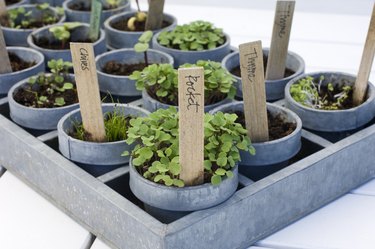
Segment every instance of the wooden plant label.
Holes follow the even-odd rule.
[[[5,0],[0,0],[0,16],[6,16],[8,15],[6,5]]]
[[[164,4],[165,0],[149,0],[149,6],[148,13],[145,26],[145,30],[156,30],[161,28],[162,27],[163,17],[163,12]]]
[[[3,58],[1,59],[0,68],[0,74],[3,74],[12,72],[12,70],[10,61],[3,34],[1,27],[0,28],[0,58]]]
[[[247,43],[239,45],[240,60],[241,74],[243,90],[244,110],[246,125],[250,139],[254,142],[261,142],[268,141],[269,137],[268,132],[268,124],[267,115],[266,98],[263,61],[262,45],[260,40],[253,42]]]
[[[182,68],[178,69],[178,84],[179,120],[179,158],[182,169],[180,175],[180,179],[184,181],[186,185],[198,185],[203,183],[204,177],[204,166],[203,162],[204,158],[204,71],[202,67],[196,67],[194,68]]]
[[[89,34],[89,38],[92,42],[96,41],[99,37],[100,29],[100,23],[102,8],[102,2],[99,0],[91,0],[91,8],[90,23]]]
[[[95,63],[95,57],[92,43],[70,43],[70,46],[76,82],[82,120],[85,131],[89,133],[92,141],[100,142],[105,141],[105,129],[100,97],[99,92],[99,88]]]
[[[268,59],[266,71],[266,80],[274,80],[284,78],[284,74],[287,55],[290,35],[295,4],[295,0],[289,1],[279,0],[277,2],[274,21],[271,43]]]
[[[369,27],[365,44],[361,60],[359,69],[354,87],[353,98],[353,105],[360,105],[364,100],[367,89],[367,85],[373,62],[375,49],[375,3],[374,5],[371,18]]]

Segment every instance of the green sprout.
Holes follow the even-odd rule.
[[[54,26],[49,28],[49,30],[57,40],[61,41],[62,45],[62,48],[64,48],[66,43],[70,38],[71,34],[70,31],[82,25],[81,23],[77,22],[67,22],[62,25]]]
[[[145,65],[147,66],[149,65],[148,60],[147,51],[149,48],[149,44],[152,38],[153,34],[153,32],[151,31],[145,31],[139,38],[137,43],[134,45],[134,49],[135,51],[140,53],[143,52],[144,54]]]

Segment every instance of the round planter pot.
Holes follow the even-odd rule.
[[[295,123],[297,128],[290,134],[282,138],[270,141],[258,143],[252,143],[252,144],[256,151],[256,155],[251,155],[245,151],[240,151],[241,159],[239,164],[240,172],[254,180],[258,180],[279,170],[287,165],[289,159],[290,159],[298,153],[301,147],[301,135],[302,123],[300,118],[293,112],[285,108],[273,104],[267,103],[267,110],[274,116],[281,115],[282,119],[288,122]],[[219,111],[226,113],[234,113],[235,111],[239,111],[243,112],[243,101],[226,104],[211,111],[210,113],[215,113]]]
[[[367,98],[365,102],[356,107],[344,110],[320,110],[307,107],[300,104],[293,99],[290,94],[290,87],[301,79],[310,76],[317,80],[323,75],[325,80],[321,83],[326,86],[330,81],[333,85],[346,83],[353,85],[356,79],[356,76],[350,74],[338,72],[317,72],[315,73],[303,74],[290,81],[285,88],[285,94],[286,106],[297,114],[301,119],[303,123],[303,127],[311,130],[325,132],[343,132],[359,128],[372,120],[375,115],[375,88],[370,82],[368,86]]]
[[[139,37],[141,36],[143,32],[135,31],[124,31],[116,29],[112,25],[117,22],[123,20],[127,20],[135,15],[136,11],[129,11],[131,12],[126,12],[115,15],[107,19],[104,23],[104,29],[106,33],[106,42],[109,47],[117,49],[122,48],[133,48],[138,41]],[[177,19],[173,16],[169,14],[164,14],[164,21],[170,22],[170,25],[164,28],[153,31],[155,33],[160,31],[174,28],[177,24]]]
[[[304,73],[305,67],[304,59],[295,53],[288,51],[286,63],[286,67],[290,69],[295,72],[294,74],[282,79],[276,80],[266,80],[266,97],[267,101],[273,101],[284,98],[284,89],[287,83],[292,79]],[[240,65],[239,54],[240,52],[236,51],[224,57],[222,61],[222,67],[230,71]],[[236,80],[235,85],[237,89],[236,97],[242,98],[242,82],[241,77],[232,74]],[[269,48],[263,48],[263,55],[268,57],[269,52]]]
[[[170,48],[160,45],[157,39],[160,34],[160,32],[153,36],[152,43],[154,49],[162,51],[171,55],[174,59],[174,67],[176,68],[181,65],[185,63],[191,63],[191,64],[195,63],[199,60],[208,60],[220,62],[226,55],[230,53],[231,49],[230,42],[230,38],[226,33],[225,36],[226,40],[224,44],[216,48],[208,50],[196,51],[184,51]]]
[[[26,47],[29,46],[27,42],[27,39],[28,35],[32,33],[34,29],[18,29],[7,27],[2,27],[3,32],[5,41],[8,47],[9,46],[22,46]],[[31,11],[32,11],[31,17],[37,18],[41,16],[43,12],[47,11],[54,14],[57,18],[58,15],[55,9],[51,7],[47,7],[49,8],[45,10],[38,10],[35,5],[27,4],[29,5],[20,5],[9,7],[8,10],[15,9],[20,7],[24,7],[26,11],[26,12]],[[61,16],[57,23],[60,23],[65,21],[65,15]]]
[[[233,195],[237,188],[238,184],[238,170],[236,166],[233,170],[234,177],[230,178],[225,178],[220,185],[215,186],[210,183],[194,186],[189,186],[181,188],[175,187],[170,187],[153,182],[145,178],[138,173],[132,164],[131,159],[129,163],[130,179],[130,187],[133,194],[147,205],[160,209],[174,211],[194,211],[204,209],[215,206],[225,201]]]
[[[167,109],[172,106],[161,102],[153,98],[148,94],[146,90],[143,90],[142,93],[143,107],[151,112],[153,112],[157,110],[158,109]],[[208,105],[207,104],[204,108],[205,112],[208,112],[215,108],[219,106],[227,103],[232,102],[232,99],[227,98],[214,104]],[[177,108],[178,110],[178,106],[174,106]]]
[[[96,57],[96,66],[97,70],[100,89],[103,93],[109,93],[113,95],[120,96],[141,96],[141,91],[136,90],[135,81],[130,79],[129,80],[129,76],[114,75],[103,72],[104,65],[110,61],[116,61],[123,64],[135,64],[144,62],[144,53],[138,53],[133,50],[135,49],[122,49],[104,53]],[[149,49],[147,53],[148,55],[149,64],[160,64],[164,63],[173,64],[173,58],[169,55],[157,50]]]
[[[13,97],[15,93],[27,83],[28,79],[24,79],[13,86],[10,90],[8,94],[8,98],[10,111],[10,116],[13,121],[22,126],[28,128],[38,130],[54,130],[57,128],[57,124],[61,117],[67,113],[77,108],[78,108],[78,103],[62,107],[50,108],[39,108],[27,107],[16,102]],[[74,75],[70,74],[69,77],[73,82],[74,79]]]
[[[31,0],[32,3],[42,4],[43,3],[47,3],[51,6],[58,6],[62,7],[62,5],[65,0]]]
[[[72,61],[71,55],[71,51],[68,49],[47,49],[39,46],[34,43],[34,39],[38,39],[44,37],[51,40],[55,40],[52,33],[49,30],[50,27],[57,26],[61,24],[57,24],[55,25],[47,26],[36,30],[31,33],[27,38],[27,42],[29,46],[41,52],[45,57],[46,64],[50,59],[62,59],[65,61]],[[82,23],[82,26],[78,27],[71,32],[71,41],[78,41],[88,39],[89,29],[89,25]],[[93,43],[94,51],[96,55],[106,52],[105,38],[105,34],[103,30],[100,30],[100,36],[98,40]]]
[[[68,21],[74,22],[78,22],[89,23],[90,21],[90,16],[91,12],[89,11],[75,10],[71,8],[74,4],[84,4],[84,6],[91,6],[90,1],[84,0],[68,0],[63,2],[63,7]],[[115,14],[130,10],[130,2],[127,0],[123,0],[117,8],[106,10],[102,10],[101,14],[101,18],[100,23],[102,27],[104,22],[104,21]],[[105,0],[102,0],[103,6],[107,5]]]
[[[28,4],[29,2],[29,0],[21,0],[18,2],[13,4],[7,5],[6,6],[7,8],[10,7],[21,5]]]
[[[125,141],[107,142],[100,143],[96,142],[83,141],[69,136],[68,133],[74,129],[74,122],[82,122],[81,114],[79,108],[62,117],[57,126],[58,133],[59,149],[63,156],[77,163],[87,171],[96,176],[105,173],[130,161],[128,156],[120,156],[125,151],[131,151],[134,146],[132,145],[128,145]],[[124,115],[141,116],[145,116],[150,113],[139,107],[123,104],[102,104],[102,109],[104,114],[110,112],[117,111]]]
[[[35,61],[35,65],[29,68],[20,71],[9,73],[4,74],[0,74],[0,97],[6,95],[11,87],[18,82],[22,80],[38,73],[43,72],[45,67],[44,64],[44,55],[39,52],[29,48],[19,47],[7,47],[7,51],[15,54],[19,57],[26,61],[30,62]]]

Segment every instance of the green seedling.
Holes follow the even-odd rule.
[[[163,31],[158,37],[158,42],[165,47],[187,51],[199,51],[204,50],[213,49],[225,43],[225,36],[222,30],[213,26],[211,23],[203,21],[195,21],[188,24],[176,26],[173,30],[169,31]]]
[[[49,29],[49,30],[57,40],[61,41],[62,45],[61,47],[64,48],[67,41],[70,39],[71,33],[72,30],[82,25],[81,23],[77,22],[67,22],[62,25],[54,26],[50,28]]]
[[[177,105],[178,95],[178,85],[177,70],[173,68],[173,66],[169,64],[154,64],[145,68],[141,71],[135,71],[130,75],[130,79],[136,80],[136,88],[139,90],[146,90],[153,97],[164,103],[168,104]],[[233,98],[237,89],[234,86],[235,79],[226,69],[222,68],[220,63],[212,61],[199,60],[196,64],[185,64],[181,66],[182,68],[198,66],[204,68],[205,89],[205,103],[212,103],[216,100],[225,98],[226,97]]]
[[[128,129],[128,137],[126,141],[129,144],[136,144],[135,148],[131,153],[133,160],[133,164],[141,175],[147,179],[162,184],[169,186],[184,187],[184,182],[178,177],[181,171],[181,167],[179,163],[179,141],[178,122],[179,116],[174,106],[167,109],[160,109],[146,117],[140,117],[130,120],[130,125]],[[235,122],[237,118],[237,114],[226,114],[219,112],[213,115],[206,113],[204,119],[204,170],[209,180],[212,184],[217,185],[221,183],[224,177],[233,177],[232,169],[240,159],[239,150],[250,151],[248,152],[255,155],[255,150],[252,146],[246,130],[240,124]],[[127,150],[122,154],[125,156],[130,154]]]
[[[148,60],[147,51],[149,48],[149,44],[152,38],[153,34],[153,32],[151,31],[145,31],[139,38],[137,43],[134,46],[134,50],[137,52],[142,53],[143,51],[144,55],[144,58],[146,66],[148,66],[149,65]]]

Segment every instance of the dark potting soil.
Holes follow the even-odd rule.
[[[87,4],[83,2],[77,2],[79,3],[74,3],[69,5],[68,7],[73,10],[80,11],[91,11],[91,4]],[[114,9],[116,8],[111,8],[107,6],[102,6],[103,10],[107,10]]]
[[[269,141],[270,141],[282,138],[292,133],[296,128],[296,123],[288,122],[282,118],[283,117],[279,114],[276,116],[271,115],[271,114],[268,110],[267,113],[268,121]],[[244,113],[241,111],[235,111],[237,112],[233,112],[238,116],[238,118],[236,122],[242,124],[243,127],[246,127]]]
[[[43,37],[37,38],[33,37],[34,43],[38,46],[46,49],[59,50],[65,50],[70,49],[70,42],[76,42],[89,43],[93,42],[88,38],[83,40],[74,40],[74,41],[70,39],[64,43],[63,43],[60,41],[55,39],[51,40],[45,37]]]
[[[335,82],[330,82],[332,83],[334,87],[333,91],[329,91],[327,85],[322,86],[320,87],[319,98],[323,100],[323,98],[325,103],[324,106],[333,106],[334,103],[337,103],[337,99],[334,98],[334,96],[340,94],[343,90],[342,91],[342,86],[348,85],[346,84],[343,85],[339,84],[335,84]],[[338,109],[341,110],[349,109],[355,107],[354,103],[353,102],[353,88],[348,92],[348,96],[341,104],[341,106],[338,106]],[[326,108],[321,108],[324,109]]]
[[[13,4],[15,4],[21,1],[19,0],[5,0],[6,6]]]
[[[129,19],[130,18],[125,18],[127,19],[123,19],[116,21],[118,22],[113,22],[112,21],[111,26],[115,29],[123,31],[136,32],[140,32],[145,31],[145,25],[146,21],[140,22],[136,21],[134,25],[135,25],[135,30],[129,30],[127,23]],[[171,23],[167,21],[163,20],[162,24],[162,28],[168,27]]]
[[[131,74],[135,71],[141,71],[147,66],[145,63],[129,64],[123,64],[116,61],[110,61],[106,63],[102,69],[104,73],[115,75],[129,76]]]
[[[8,53],[11,64],[12,71],[14,72],[23,70],[31,67],[37,64],[36,63],[35,61],[30,62],[22,60],[21,58],[14,53],[10,53],[12,52]]]
[[[230,70],[231,71],[229,72],[238,77],[241,77],[241,71],[240,66],[238,66]],[[286,78],[294,74],[296,72],[289,68],[285,68],[284,77],[285,78]],[[264,73],[266,72],[267,62],[268,58],[267,56],[263,56],[263,59]]]
[[[21,88],[15,93],[13,97],[16,102],[20,104],[28,107],[41,108],[53,108],[58,106],[54,106],[55,98],[59,97],[63,97],[65,102],[65,106],[73,104],[78,103],[78,97],[76,91],[71,89],[62,92],[55,90],[51,96],[48,92],[49,86],[43,85],[36,89],[32,88],[28,83],[25,87]],[[38,92],[38,96],[44,96],[48,97],[48,102],[43,102],[42,106],[37,104],[38,98],[34,92]]]

